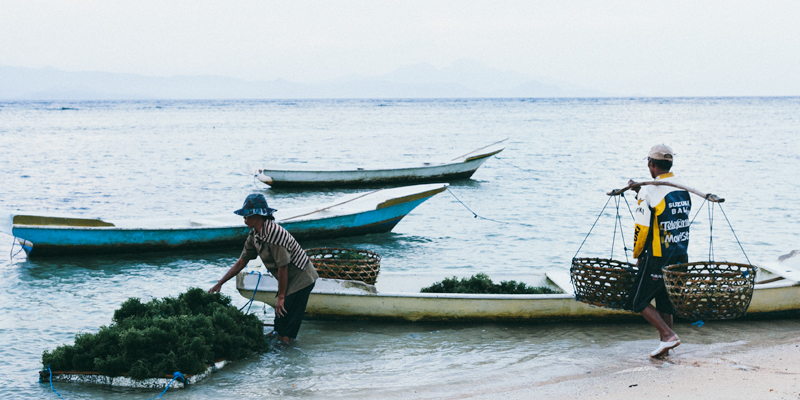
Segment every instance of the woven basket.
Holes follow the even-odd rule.
[[[745,314],[752,298],[757,267],[747,264],[720,262],[694,262],[666,266],[663,270],[664,281],[671,301],[679,316],[691,320],[718,320],[738,318]]]
[[[627,302],[629,293],[638,270],[634,264],[609,259],[591,258],[573,258],[570,271],[575,294],[577,300],[592,305],[615,309],[622,309]]]
[[[334,248],[314,248],[305,250],[320,277],[324,278],[362,281],[370,285],[374,285],[378,276],[380,267],[380,255],[370,251],[354,249]]]

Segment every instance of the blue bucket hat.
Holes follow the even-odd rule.
[[[235,214],[245,217],[248,217],[254,215],[271,216],[277,209],[269,208],[265,197],[261,194],[250,194],[245,200],[241,209],[234,211]]]

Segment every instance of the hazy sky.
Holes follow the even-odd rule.
[[[386,74],[401,66],[422,63],[442,68],[459,59],[473,59],[490,67],[546,77],[609,93],[675,96],[690,95],[800,95],[800,0],[735,1],[466,1],[249,1],[66,1],[0,0],[0,65],[40,68],[47,66],[70,71],[107,71],[159,76],[186,75],[218,75],[257,80],[285,79],[297,82],[314,82],[354,74],[373,76]]]

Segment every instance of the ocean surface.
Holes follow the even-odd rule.
[[[665,143],[677,152],[673,172],[689,186],[727,199],[713,208],[694,196],[690,259],[766,263],[800,247],[800,98],[636,98],[624,99],[319,100],[254,101],[0,102],[0,208],[18,211],[66,214],[115,219],[213,215],[235,211],[250,192],[264,193],[271,207],[281,209],[326,203],[359,190],[272,190],[245,172],[245,165],[373,166],[447,160],[506,138],[504,151],[486,162],[470,180],[461,181],[417,207],[389,233],[302,243],[306,247],[346,247],[366,249],[382,254],[382,272],[436,273],[443,277],[479,273],[522,273],[568,269],[573,255],[622,259],[632,239],[631,195],[621,200],[619,210],[624,236],[615,229],[616,202],[604,194],[633,180],[649,179],[645,158],[651,145]],[[308,321],[293,345],[237,362],[186,390],[170,390],[162,398],[462,398],[615,366],[649,364],[647,352],[658,343],[655,331],[646,324],[451,324],[339,322]],[[93,332],[110,323],[113,312],[127,297],[149,299],[176,295],[191,287],[210,288],[238,258],[240,247],[188,252],[27,260],[9,236],[0,233],[0,398],[57,398],[49,386],[37,383],[42,352],[73,341],[77,332]],[[728,343],[765,342],[797,330],[797,319],[754,323],[710,323],[702,327],[678,324],[686,352]],[[56,383],[58,392],[67,399],[97,398],[146,399],[160,392]],[[246,303],[231,281],[222,289],[238,306]],[[267,321],[273,316],[270,308],[259,305],[251,309]]]

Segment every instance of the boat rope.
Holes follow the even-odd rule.
[[[275,222],[282,222],[301,217],[313,214],[319,212],[327,210],[334,207],[340,206],[372,194],[379,192],[384,189],[381,188],[370,192],[365,193],[361,195],[340,203],[329,206],[310,212],[282,219]]]
[[[55,389],[53,385],[52,372],[52,371],[49,364],[47,365],[47,369],[49,373],[49,380],[50,386],[53,391],[53,392],[57,394],[59,398],[63,398]]]
[[[495,155],[494,158],[495,158],[506,164],[518,169],[522,171],[529,172],[536,172],[535,170],[527,169],[522,168],[511,163],[502,158],[499,157]]]
[[[489,221],[502,224],[511,224],[524,226],[531,227],[535,227],[534,225],[517,222],[506,222],[492,219],[481,216],[477,214],[472,210],[463,202],[451,191],[449,187],[446,190],[463,206],[469,211],[473,214],[474,218],[478,218]]]
[[[476,152],[487,148],[503,142],[509,139],[507,138],[501,140],[496,142],[480,148],[469,152],[463,155],[456,157],[449,161],[454,161],[459,159],[460,158],[465,157],[471,154]]]
[[[15,244],[19,243],[18,242],[18,238],[15,236],[13,236],[12,246],[11,246],[9,262],[11,263],[12,262],[14,257],[16,257],[19,253],[24,251],[24,246],[20,243],[19,242],[20,249],[15,253],[13,252]]]
[[[247,311],[244,313],[248,313],[253,302],[259,285],[260,281],[262,275],[260,271],[252,271],[248,274],[258,273],[258,278],[257,283],[253,291],[253,294],[250,300],[243,306],[238,310],[241,311],[246,307],[247,307]]]
[[[158,396],[147,400],[152,400],[160,398],[164,395],[174,381],[178,379],[182,379],[184,383],[186,383],[186,379],[183,374],[182,374],[178,371],[177,371],[173,373],[173,379],[167,384],[165,390]]]

